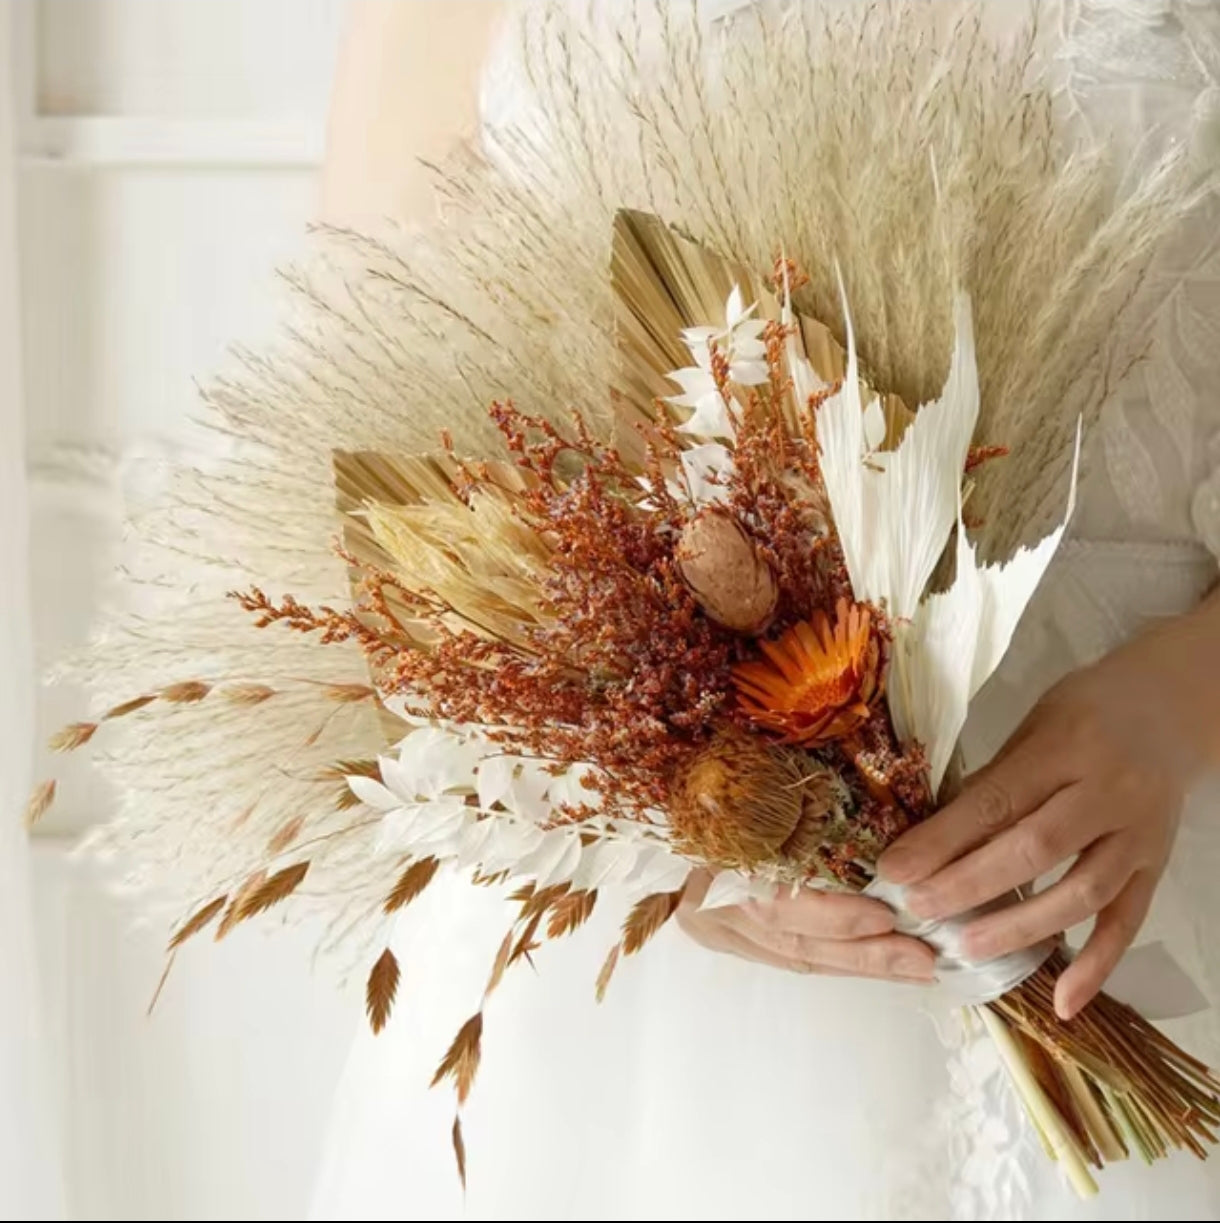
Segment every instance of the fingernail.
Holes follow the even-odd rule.
[[[1063,1021],[1069,1021],[1075,1017],[1080,1008],[1075,999],[1068,993],[1061,989],[1055,989],[1054,1006],[1057,1017]]]

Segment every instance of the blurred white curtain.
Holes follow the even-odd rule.
[[[30,853],[20,817],[31,787],[31,741],[34,707],[33,657],[27,562],[28,524],[20,366],[20,317],[15,202],[15,161],[13,9],[5,5],[0,16],[0,1219],[54,1219],[64,1217],[65,1195],[41,1021],[29,878]]]

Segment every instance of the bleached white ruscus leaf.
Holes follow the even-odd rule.
[[[693,414],[678,427],[680,432],[704,438],[732,438],[734,431],[733,412],[716,382],[712,369],[712,344],[728,363],[729,380],[740,386],[755,386],[766,382],[769,376],[762,335],[767,323],[753,316],[757,304],[745,308],[739,285],[735,286],[725,305],[725,328],[703,327],[688,328],[681,334],[696,364],[672,371],[668,377],[680,386],[682,393],[667,400],[674,405],[691,409]]]

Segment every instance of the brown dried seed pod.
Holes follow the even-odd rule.
[[[714,507],[700,511],[686,526],[679,542],[676,555],[679,568],[700,607],[712,620],[736,632],[749,635],[761,634],[772,621],[779,595],[778,586],[770,565],[760,555],[749,535],[728,511]]]

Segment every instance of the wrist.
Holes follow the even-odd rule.
[[[1152,631],[1149,640],[1156,656],[1165,662],[1157,681],[1169,715],[1164,729],[1172,740],[1168,750],[1177,763],[1185,785],[1193,784],[1203,774],[1220,767],[1220,589],[1214,591],[1194,610]]]

